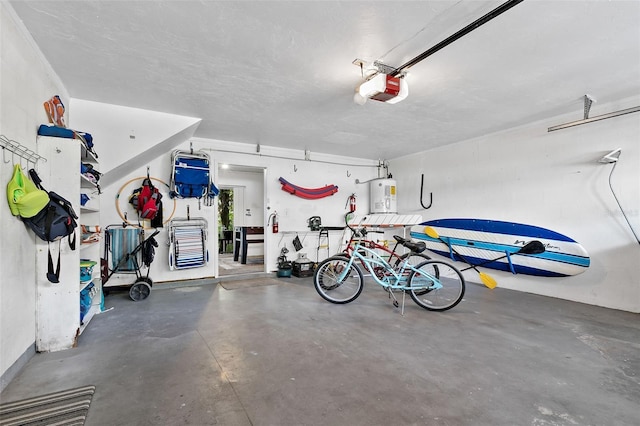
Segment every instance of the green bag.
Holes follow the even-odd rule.
[[[49,202],[49,196],[47,192],[37,188],[35,184],[26,176],[23,174],[20,164],[15,164],[13,176],[7,186],[7,197],[10,210],[13,215],[25,218],[31,218],[40,212]]]

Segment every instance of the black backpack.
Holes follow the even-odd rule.
[[[76,241],[75,229],[77,226],[77,221],[78,217],[73,208],[71,203],[63,197],[52,191],[48,193],[50,199],[48,204],[39,212],[34,216],[30,218],[22,218],[23,222],[41,239],[48,242],[58,241],[67,236],[70,248],[75,251]],[[59,283],[60,255],[58,257],[57,267],[54,271],[52,257],[49,247],[49,266],[47,276],[50,282]],[[34,169],[30,169],[29,174],[32,180],[38,188],[46,191],[41,184],[41,180]]]

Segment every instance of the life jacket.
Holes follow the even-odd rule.
[[[147,219],[154,219],[158,212],[158,205],[162,196],[157,188],[152,183],[150,178],[145,178],[141,187],[134,190],[130,197],[129,201],[138,212],[140,218]]]

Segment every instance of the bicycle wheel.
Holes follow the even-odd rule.
[[[318,266],[314,274],[314,285],[319,295],[326,300],[332,303],[341,304],[349,303],[357,298],[362,291],[364,285],[364,281],[362,273],[356,265],[352,264],[347,272],[349,260],[347,257],[335,256],[322,261]]]
[[[394,270],[399,270],[404,260],[408,258],[408,264],[411,265],[416,266],[422,263],[431,259],[430,257],[424,254],[420,253],[414,253],[410,252],[402,255],[398,257],[394,265]],[[420,295],[426,293],[431,290],[427,288],[421,290],[415,290],[416,294]],[[435,277],[438,278],[438,270],[436,265],[435,270]],[[408,267],[405,273],[408,274],[412,271]]]
[[[420,264],[416,268],[417,270],[412,272],[409,278],[408,284],[410,288],[409,293],[414,302],[425,309],[435,311],[444,311],[452,308],[458,304],[463,298],[465,290],[465,282],[462,273],[454,266],[446,262],[438,260],[430,260]]]

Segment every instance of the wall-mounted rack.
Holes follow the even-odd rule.
[[[640,106],[625,109],[593,117],[589,117],[590,108],[595,100],[589,95],[584,95],[584,119],[550,127],[548,128],[548,132],[559,130],[576,126],[584,124],[607,119],[631,113],[640,112]]]
[[[13,156],[16,155],[22,159],[27,160],[27,169],[32,162],[35,167],[36,163],[41,160],[45,162],[48,160],[38,154],[34,151],[28,148],[16,141],[10,139],[3,135],[0,135],[0,145],[3,151],[3,163],[9,163],[5,156],[6,150],[12,153],[12,162],[13,160]]]

